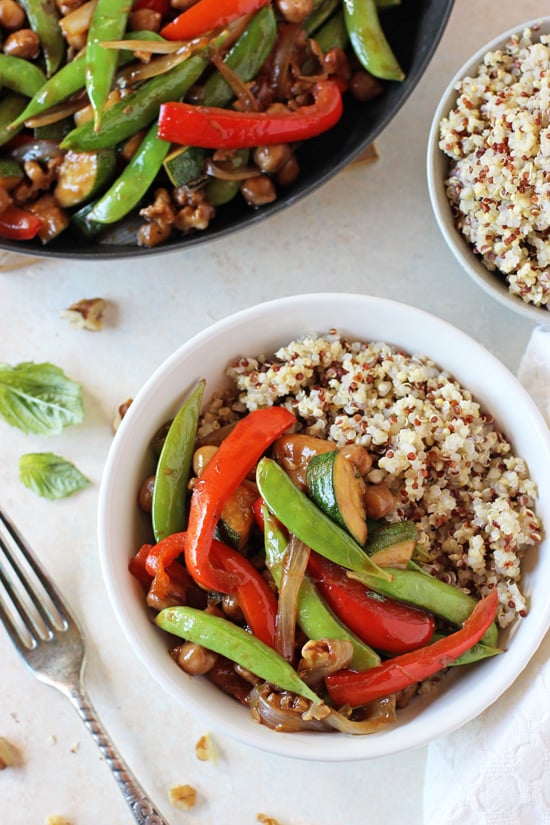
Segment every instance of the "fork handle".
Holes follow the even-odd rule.
[[[73,689],[68,693],[68,697],[91,734],[107,762],[137,823],[141,825],[169,825],[153,804],[116,749],[108,733],[99,719],[95,710],[85,690],[81,687]]]

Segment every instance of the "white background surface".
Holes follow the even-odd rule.
[[[111,438],[111,422],[117,405],[136,394],[153,369],[187,338],[223,316],[262,300],[297,292],[346,290],[391,297],[429,310],[468,332],[515,372],[534,325],[490,299],[462,273],[440,237],[430,209],[425,180],[425,145],[432,113],[448,80],[469,55],[502,30],[549,11],[542,1],[457,0],[450,22],[428,71],[401,112],[378,139],[379,162],[345,171],[314,195],[265,223],[207,247],[116,264],[43,261],[0,275],[1,361],[49,360],[84,386],[85,423],[53,439],[26,436],[0,422],[0,483],[2,504],[26,535],[68,597],[87,629],[90,647],[87,682],[91,698],[125,758],[171,823],[242,825],[255,822],[258,811],[276,817],[282,825],[390,825],[423,823],[422,799],[427,749],[362,763],[329,765],[294,761],[255,752],[211,731],[219,755],[216,764],[196,760],[194,747],[207,728],[165,696],[139,664],[117,626],[101,580],[96,546],[96,510],[98,486]],[[91,738],[65,698],[35,680],[18,659],[4,633],[0,631],[0,734],[15,743],[23,755],[23,766],[0,772],[0,823],[8,825],[42,825],[49,814],[62,814],[76,825],[125,825],[133,821],[116,785]],[[69,500],[53,503],[35,497],[18,482],[18,458],[24,452],[52,450],[72,460],[92,481],[91,487]],[[98,334],[73,329],[59,312],[79,298],[101,296],[109,302],[105,328]],[[194,784],[199,794],[197,806],[187,814],[176,811],[167,798],[170,786],[183,783]]]

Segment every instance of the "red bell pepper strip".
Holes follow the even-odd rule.
[[[343,112],[342,94],[337,83],[331,80],[318,81],[313,88],[314,103],[292,111],[274,112],[247,112],[175,102],[161,104],[158,125],[158,137],[173,143],[215,149],[236,149],[299,141],[313,137],[326,131],[336,124]]]
[[[189,40],[212,30],[220,28],[244,15],[253,13],[266,5],[271,0],[200,0],[183,12],[161,30],[160,35],[169,40]]]
[[[308,563],[308,571],[318,591],[333,611],[362,641],[379,651],[391,654],[399,654],[420,648],[429,643],[433,635],[435,627],[434,617],[427,611],[372,593],[359,581],[349,578],[345,569],[312,551]]]
[[[249,561],[236,550],[213,538],[210,550],[212,561],[222,570],[238,579],[234,592],[246,620],[254,635],[270,646],[275,647],[275,626],[277,610],[277,600],[265,580]],[[166,594],[170,581],[175,574],[179,585],[185,585],[189,583],[179,575],[180,571],[188,579],[187,571],[175,560],[183,552],[187,539],[186,533],[180,532],[167,537],[155,545],[144,545],[131,561],[131,571],[142,581],[145,576],[149,576],[149,583],[154,576],[152,587],[161,598]]]
[[[224,505],[274,440],[295,423],[296,419],[286,408],[273,406],[252,412],[238,422],[223,442],[196,482],[191,497],[184,553],[186,566],[193,579],[204,588],[229,594],[239,582],[239,572],[228,572],[216,566],[211,550],[215,529]]]
[[[0,216],[0,236],[5,238],[17,240],[29,240],[35,237],[43,225],[42,219],[32,213],[15,206],[9,206]]]
[[[495,588],[490,594],[477,603],[472,613],[460,630],[419,650],[404,654],[366,671],[354,671],[343,669],[327,676],[325,682],[330,698],[336,706],[348,705],[352,707],[360,706],[402,690],[433,675],[450,664],[479,642],[494,620],[498,605],[498,595]]]
[[[153,546],[149,544],[144,544],[130,560],[128,567],[129,572],[136,578],[145,589],[148,589],[152,581],[153,577],[146,569],[146,560],[149,553]]]
[[[212,546],[212,557],[215,563],[229,574],[235,574],[239,580],[234,592],[247,623],[255,636],[271,647],[275,649],[275,642],[277,607],[277,599],[267,583],[256,568],[243,556],[236,550],[214,539]]]

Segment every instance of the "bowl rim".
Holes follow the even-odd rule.
[[[449,323],[423,310],[388,299],[352,293],[306,293],[274,299],[240,311],[219,320],[184,343],[155,370],[137,394],[114,439],[106,462],[100,487],[97,524],[101,570],[110,602],[129,646],[155,680],[186,710],[203,718],[219,731],[245,744],[280,756],[329,762],[352,761],[394,754],[420,747],[461,727],[482,713],[504,693],[523,671],[538,648],[550,625],[550,594],[533,607],[526,620],[531,622],[526,642],[516,648],[513,658],[498,657],[485,663],[489,675],[497,667],[499,678],[486,684],[483,693],[469,691],[467,707],[461,702],[459,717],[445,718],[437,708],[433,715],[439,725],[436,734],[418,723],[411,728],[398,722],[395,728],[367,736],[336,739],[334,734],[277,734],[260,725],[246,726],[201,703],[196,697],[183,696],[181,674],[173,667],[174,679],[160,673],[153,653],[141,639],[139,629],[134,626],[129,604],[125,603],[123,588],[117,579],[109,532],[117,518],[112,493],[124,462],[122,453],[127,443],[131,444],[132,422],[143,414],[149,400],[154,398],[158,386],[171,377],[177,364],[193,357],[193,350],[214,343],[218,337],[252,324],[263,328],[261,321],[290,310],[306,312],[312,300],[326,312],[333,307],[335,316],[343,305],[354,303],[354,312],[372,313],[392,311],[401,319],[412,315],[417,322],[428,322],[431,336],[450,336],[457,347],[467,346],[477,362],[492,370],[493,378],[513,383],[515,401],[523,410],[526,425],[540,443],[541,454],[545,454],[550,490],[550,433],[534,401],[517,379],[497,358],[471,337]],[[538,564],[550,574],[550,554]],[[325,750],[323,743],[330,736],[330,747]],[[365,338],[369,337],[368,320],[365,324]],[[175,391],[169,406],[177,404]]]
[[[441,95],[432,120],[428,134],[426,160],[427,166],[427,186],[433,213],[444,240],[457,261],[475,283],[502,305],[534,322],[550,324],[550,311],[528,303],[511,293],[504,280],[486,268],[480,260],[476,258],[468,242],[454,226],[449,202],[445,191],[443,170],[446,156],[439,148],[439,129],[441,120],[452,108],[456,94],[455,84],[472,72],[481,64],[486,53],[502,46],[513,36],[528,28],[547,26],[550,34],[550,15],[540,15],[525,22],[517,24],[496,36],[482,46],[465,61],[450,80]]]

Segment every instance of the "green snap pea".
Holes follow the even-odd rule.
[[[364,670],[381,664],[379,655],[345,627],[323,601],[312,582],[306,575],[301,584],[298,596],[298,611],[297,620],[302,630],[309,639],[338,639],[350,641],[354,650],[350,666],[358,670]],[[266,564],[278,588],[281,580],[284,558],[289,541],[275,519],[264,506],[264,522],[265,526],[264,537]]]
[[[318,705],[321,700],[298,675],[292,666],[273,649],[245,630],[226,619],[186,606],[168,607],[158,613],[154,622],[162,629],[172,634],[213,651],[232,660],[264,680],[285,690],[291,691],[308,699]]]
[[[160,170],[171,144],[159,138],[157,134],[157,122],[155,121],[150,127],[138,149],[119,177],[109,189],[95,204],[87,217],[88,221],[103,224],[112,224],[122,219],[138,204],[153,182]]]
[[[370,574],[374,578],[391,579],[390,574],[381,568],[368,556],[357,542],[318,508],[308,497],[297,488],[284,470],[272,459],[262,458],[257,466],[256,481],[261,495],[269,508],[274,514],[296,537],[328,559],[351,570]]]
[[[0,102],[0,147],[6,143],[22,128],[22,123],[20,127],[14,130],[10,128],[13,121],[17,116],[25,107],[28,99],[24,96],[15,92],[12,92],[5,95]]]
[[[352,47],[358,59],[366,70],[376,77],[389,80],[402,81],[405,76],[387,40],[380,23],[375,0],[343,0],[344,16]]]
[[[249,82],[257,75],[272,49],[277,37],[277,22],[272,8],[269,4],[258,12],[230,50],[223,62],[239,77],[245,82]],[[210,106],[225,107],[234,99],[235,95],[231,87],[220,73],[216,72],[204,83],[204,104]]]
[[[192,461],[201,404],[206,382],[201,380],[175,416],[167,433],[157,464],[152,503],[152,522],[154,535],[157,542],[169,535],[185,529],[187,512],[187,487]]]
[[[54,75],[65,57],[66,45],[59,23],[59,15],[54,0],[20,0],[32,29],[38,37],[40,41],[46,65],[48,76]]]
[[[490,658],[503,652],[501,648],[492,647],[480,642],[475,645],[458,658],[449,663],[448,666],[460,666],[474,663],[482,660],[486,658]],[[436,632],[433,636],[431,642],[432,643],[441,639],[444,638],[444,635]]]
[[[315,38],[322,52],[325,53],[333,48],[341,48],[343,51],[347,46],[349,41],[349,37],[345,23],[343,12],[336,12],[316,33]]]
[[[337,9],[341,9],[341,0],[324,0],[324,2],[319,3],[304,22],[304,27],[307,33],[310,35],[314,34],[332,15]],[[315,35],[315,39],[317,39],[317,35]]]
[[[46,81],[46,77],[43,71],[36,65],[27,60],[13,56],[0,53],[0,78],[2,87],[18,93],[28,98],[32,98]]]
[[[86,78],[86,54],[83,53],[64,66],[45,82],[28,103],[26,107],[13,122],[11,128],[15,128],[31,118],[66,100],[71,95],[85,88]],[[148,40],[164,40],[157,33],[146,31],[140,31],[131,33],[131,39]],[[121,50],[118,54],[118,63],[121,67],[134,59],[134,53],[129,50]]]
[[[157,119],[160,105],[165,102],[181,99],[198,79],[208,65],[208,59],[197,54],[165,73],[146,81],[135,91],[108,109],[103,114],[100,128],[96,133],[93,122],[89,121],[74,129],[67,135],[61,144],[61,148],[85,151],[106,148],[112,148],[148,126]]]
[[[104,106],[111,88],[117,62],[117,51],[105,48],[100,44],[105,41],[120,40],[124,33],[129,13],[132,5],[131,0],[98,0],[91,19],[87,37],[85,57],[86,61],[86,89],[94,114],[94,129],[97,133],[100,126]]]
[[[351,578],[357,579],[376,592],[391,598],[421,607],[457,626],[461,626],[473,611],[476,601],[472,596],[432,576],[414,569],[405,569],[391,568],[391,580],[382,580],[367,573],[354,572],[350,573]],[[483,643],[491,647],[497,647],[498,639],[498,628],[493,624],[482,638]]]
[[[206,186],[206,195],[209,202],[215,206],[220,206],[229,202],[238,194],[242,181],[223,180],[218,178],[209,177]],[[234,169],[244,166],[248,163],[250,153],[248,149],[242,149],[235,152],[232,159],[232,165]]]

